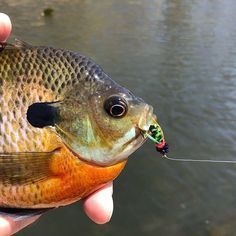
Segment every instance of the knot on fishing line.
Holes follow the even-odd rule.
[[[162,154],[163,155],[164,155],[169,152],[169,146],[163,139],[163,143],[154,145],[156,146],[156,150]]]

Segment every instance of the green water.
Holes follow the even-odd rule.
[[[157,115],[171,149],[170,156],[177,157],[211,159],[236,159],[236,148],[234,144],[236,136],[235,128],[236,114],[236,26],[236,2],[232,0],[201,0],[151,0],[147,1],[135,0],[79,0],[44,1],[22,0],[0,0],[0,11],[7,13],[12,17],[14,30],[11,39],[16,37],[36,45],[50,45],[78,51],[94,59],[115,80],[128,88],[154,106]],[[112,235],[208,236],[218,236],[233,235],[236,229],[236,186],[234,185],[236,176],[236,164],[179,163],[160,159],[152,143],[147,143],[132,156],[125,170],[115,182],[114,197],[115,207],[113,218],[109,224],[102,226],[95,225],[83,214],[80,203],[59,209],[44,216],[37,223],[17,235],[25,235]],[[53,17],[45,17],[40,14],[48,7],[53,7]]]

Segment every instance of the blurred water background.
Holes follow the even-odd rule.
[[[36,45],[49,45],[78,51],[94,59],[114,80],[130,89],[137,95],[153,105],[160,123],[164,129],[171,151],[169,156],[187,158],[236,160],[235,132],[236,126],[236,89],[236,2],[232,0],[147,0],[50,0],[0,0],[0,11],[9,14],[13,22],[13,33],[10,39],[18,38]],[[235,235],[236,227],[236,188],[235,184],[236,172],[236,164],[217,164],[172,162],[160,158],[152,143],[147,143],[132,155],[125,170],[115,182],[114,196],[115,210],[111,222],[103,226],[94,225],[84,214],[79,203],[50,212],[34,225],[19,233],[18,236],[61,235],[121,235],[216,236]],[[50,18],[42,15],[43,10],[49,7],[55,10]]]

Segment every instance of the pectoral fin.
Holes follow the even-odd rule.
[[[26,184],[41,181],[47,178],[52,175],[50,168],[50,164],[52,160],[53,155],[56,151],[51,152],[30,152],[8,153],[0,153],[0,183],[7,184]]]

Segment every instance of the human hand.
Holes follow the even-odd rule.
[[[98,224],[102,224],[107,223],[110,219],[112,215],[113,209],[113,201],[112,197],[113,187],[112,182],[110,182],[100,189],[83,200],[83,206],[84,210],[88,217],[96,223]],[[15,220],[9,217],[1,216],[0,217],[0,235],[3,236],[8,236],[13,234],[17,232],[36,221],[40,216],[36,216],[25,218],[24,220],[14,221]],[[1,12],[0,14],[0,22],[1,20]]]
[[[98,224],[102,224],[107,223],[110,219],[112,215],[113,209],[113,198],[112,200],[113,187],[112,182],[110,182],[94,193],[93,193],[85,199],[83,201],[83,207],[85,212],[89,218]],[[0,236],[7,236],[11,235],[15,233],[37,220],[41,216],[36,216],[27,218],[19,221],[14,221],[11,217],[0,216]],[[10,19],[6,14],[0,12],[0,42],[5,42],[9,36],[11,32],[12,27]]]
[[[10,19],[6,14],[2,13],[0,13],[0,42],[5,42],[6,40],[9,36],[11,32],[12,27]]]

